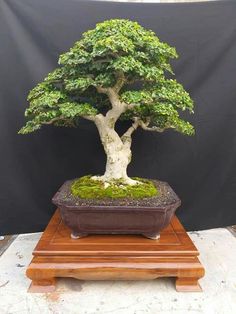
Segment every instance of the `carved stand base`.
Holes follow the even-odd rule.
[[[56,279],[59,277],[71,277],[83,280],[142,280],[155,279],[161,277],[176,277],[176,291],[201,291],[198,281],[204,274],[204,269],[197,257],[200,254],[175,215],[170,225],[161,232],[159,239],[155,240],[148,239],[142,236],[134,235],[92,235],[76,239],[71,238],[70,230],[64,225],[57,210],[51,220],[38,243],[33,253],[34,256],[27,270],[26,274],[32,281],[29,292],[53,292],[56,286]]]

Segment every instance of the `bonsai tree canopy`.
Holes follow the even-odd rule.
[[[127,177],[127,167],[131,160],[131,145],[133,132],[138,128],[148,131],[161,132],[167,129],[172,129],[187,135],[191,135],[195,132],[193,126],[179,116],[179,110],[187,110],[193,113],[193,102],[181,84],[174,80],[166,77],[167,72],[174,74],[170,64],[170,60],[177,57],[176,49],[165,43],[161,42],[154,32],[145,29],[136,22],[120,19],[114,19],[97,24],[95,29],[85,32],[80,40],[76,42],[69,52],[62,54],[59,59],[60,66],[48,75],[45,80],[32,89],[28,95],[29,107],[24,113],[29,120],[19,133],[24,134],[38,130],[43,124],[52,124],[56,126],[76,127],[82,118],[94,122],[98,130],[107,158],[106,169],[104,175],[91,178],[109,183],[115,180],[121,180],[123,184],[135,185],[138,181]],[[120,120],[131,120],[131,126],[120,137],[115,128],[116,122]]]

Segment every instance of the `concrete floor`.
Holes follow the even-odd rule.
[[[71,279],[59,279],[56,292],[46,294],[26,294],[30,282],[25,275],[25,270],[31,259],[31,253],[39,238],[41,233],[22,235],[18,236],[0,258],[0,314],[10,314],[14,313],[25,314],[50,314],[104,314],[108,313],[117,314],[165,314],[169,313],[182,314],[200,313],[209,314],[231,314],[236,313],[236,238],[226,229],[214,229],[205,231],[188,233],[201,253],[200,259],[206,270],[206,275],[200,282],[204,292],[200,293],[179,293],[175,291],[173,279],[169,278],[150,281],[97,282],[93,281],[87,282]]]

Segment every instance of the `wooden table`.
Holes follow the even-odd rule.
[[[177,291],[201,291],[198,281],[204,274],[204,269],[197,257],[199,253],[176,216],[173,217],[171,224],[162,231],[159,240],[153,240],[137,235],[92,235],[78,239],[72,239],[70,236],[70,231],[63,223],[58,209],[53,216],[33,252],[33,258],[27,269],[26,274],[32,281],[29,292],[50,292],[55,290],[57,277],[71,277],[83,280],[142,280],[155,279],[161,277],[176,277],[175,285]]]

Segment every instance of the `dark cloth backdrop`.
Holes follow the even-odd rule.
[[[41,231],[46,225],[55,209],[51,202],[51,197],[65,180],[91,173],[95,174],[104,172],[105,156],[95,127],[90,121],[82,121],[77,129],[58,128],[47,125],[37,132],[29,135],[18,135],[17,131],[25,123],[24,112],[27,106],[26,98],[29,91],[51,71],[56,67],[59,54],[68,50],[83,32],[94,27],[96,22],[112,18],[126,18],[137,21],[145,27],[154,30],[161,40],[175,46],[181,58],[173,62],[177,80],[181,82],[190,93],[195,102],[195,114],[189,118],[196,127],[196,136],[189,137],[170,131],[160,134],[138,130],[134,136],[133,145],[133,159],[129,169],[130,175],[154,178],[169,182],[182,200],[182,207],[176,211],[188,231],[236,224],[235,194],[236,187],[236,2],[232,1],[201,3],[167,4],[122,3],[69,0],[2,0],[0,4],[0,103],[1,107],[0,122],[0,234]]]

